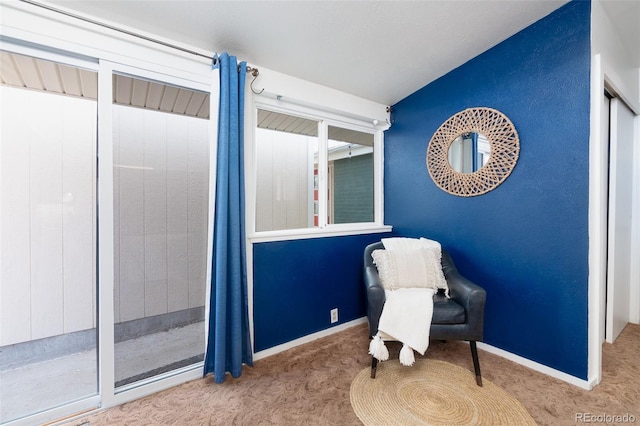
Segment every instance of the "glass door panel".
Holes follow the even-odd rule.
[[[121,388],[202,361],[205,347],[205,284],[206,277],[209,163],[209,94],[193,90],[115,73],[113,81],[114,221],[114,304],[115,388]]]
[[[1,51],[1,62],[0,209],[0,424],[97,394],[96,313],[96,214],[97,72],[86,69],[13,53]]]

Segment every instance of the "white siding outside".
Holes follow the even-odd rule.
[[[2,123],[0,153],[0,232],[1,236],[0,283],[0,346],[91,328],[95,325],[95,223],[96,101],[5,87],[1,87],[2,105]]]
[[[313,157],[312,144],[308,142],[314,138],[284,132],[261,129],[256,129],[257,174],[256,195],[256,231],[295,229],[313,227]]]
[[[0,346],[95,328],[96,226],[96,101],[3,86],[0,158],[0,231],[1,235],[0,284]],[[114,169],[115,247],[115,321],[119,322],[201,306],[205,304],[209,165],[208,120],[114,105]]]
[[[114,286],[115,306],[115,322],[122,322],[181,310],[204,305],[206,271],[209,163],[208,128],[207,120],[129,107],[113,105],[114,130],[115,280]]]

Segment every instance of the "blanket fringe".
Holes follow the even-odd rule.
[[[377,333],[371,341],[369,347],[369,354],[371,355],[380,361],[386,361],[389,357],[389,353],[381,337]]]
[[[414,352],[412,348],[405,344],[403,344],[403,346],[400,352],[399,356],[399,360],[402,365],[407,366],[411,366],[413,365],[415,361]]]

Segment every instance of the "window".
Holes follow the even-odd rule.
[[[258,128],[256,134],[257,177],[256,192],[256,231],[265,231],[314,227],[314,203],[318,190],[314,183],[317,179],[316,175],[319,148],[318,137],[318,121],[262,110],[258,110]]]
[[[316,233],[324,229],[352,227],[359,227],[381,223],[381,215],[378,211],[376,194],[381,186],[376,159],[376,140],[381,140],[382,132],[358,123],[337,123],[324,117],[295,115],[290,112],[271,110],[259,106],[257,113],[257,123],[255,137],[255,232],[305,230]]]
[[[373,158],[374,134],[355,131],[329,125],[328,130],[328,206],[327,223],[332,224],[374,222],[374,167]]]

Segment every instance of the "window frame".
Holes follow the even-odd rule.
[[[245,176],[247,184],[245,189],[247,236],[252,243],[350,235],[390,232],[392,227],[384,224],[383,175],[384,132],[376,126],[373,120],[367,121],[353,117],[345,113],[335,112],[286,101],[261,97],[255,100],[246,121],[251,130],[246,132],[245,147]],[[319,162],[318,167],[318,211],[319,219],[318,226],[314,227],[279,230],[256,231],[257,161],[256,140],[258,110],[265,110],[317,121],[318,127]],[[374,220],[370,222],[331,224],[327,223],[328,203],[327,198],[329,181],[328,170],[328,132],[329,126],[337,127],[374,135],[373,157],[374,187]]]

